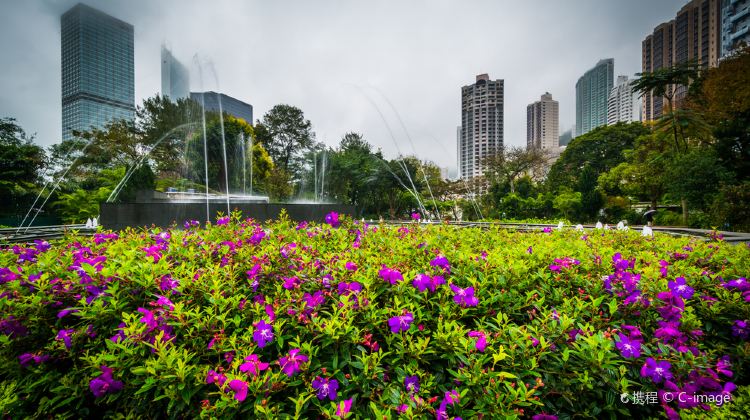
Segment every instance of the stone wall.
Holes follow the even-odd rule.
[[[204,223],[206,216],[206,202],[182,203],[165,203],[101,203],[100,208],[100,216],[99,223],[108,229],[119,230],[129,227],[155,226],[168,227],[174,223],[181,227],[186,220],[197,220]],[[332,211],[351,216],[355,214],[355,206],[336,204],[294,204],[282,203],[278,204],[258,203],[230,203],[231,209],[241,211],[243,219],[249,217],[262,222],[278,218],[282,209],[286,209],[290,219],[297,221],[309,221],[322,222],[327,214]],[[226,214],[226,202],[210,202],[210,209],[211,219],[214,223],[219,212]]]

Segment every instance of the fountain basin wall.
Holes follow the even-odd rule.
[[[100,208],[100,214],[99,223],[108,229],[119,230],[129,227],[156,226],[164,228],[168,227],[175,223],[180,226],[187,220],[197,220],[204,223],[206,216],[206,202],[193,201],[195,202],[162,202],[140,203],[101,203]],[[322,222],[327,214],[333,211],[342,214],[352,216],[356,214],[356,206],[337,204],[304,204],[282,203],[230,203],[230,209],[242,211],[242,218],[252,218],[261,222],[278,218],[284,208],[290,219],[296,221],[311,221]],[[218,213],[227,214],[226,201],[211,200],[209,207],[212,223],[216,220]]]

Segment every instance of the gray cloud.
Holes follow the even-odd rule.
[[[490,77],[505,79],[505,143],[525,146],[526,105],[548,90],[560,103],[561,128],[574,125],[575,105],[574,87],[578,77],[602,58],[615,57],[615,73],[631,75],[640,71],[641,42],[654,26],[673,17],[685,0],[648,1],[456,1],[251,1],[91,1],[85,2],[135,26],[136,102],[160,92],[160,44],[167,41],[176,55],[192,69],[192,90],[217,89],[253,104],[257,119],[278,102],[299,106],[312,122],[319,139],[334,146],[346,131],[360,131],[389,157],[395,157],[397,148],[379,114],[369,102],[375,100],[394,133],[399,151],[455,168],[455,128],[460,122],[460,86],[472,83],[476,74],[489,73]],[[0,51],[3,57],[0,81],[0,116],[15,116],[28,132],[36,132],[38,142],[46,146],[58,142],[61,134],[59,16],[76,1],[0,1]],[[393,111],[380,92],[395,106],[416,145],[413,150]],[[202,81],[197,77],[198,63],[202,63]]]

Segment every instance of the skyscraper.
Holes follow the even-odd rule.
[[[462,96],[462,122],[459,141],[459,178],[466,179],[483,175],[484,171],[483,161],[487,157],[501,152],[503,148],[504,108],[504,79],[490,80],[488,74],[477,75],[475,83],[461,88]]]
[[[190,92],[190,98],[199,103],[204,105],[206,110],[217,112],[221,109],[224,112],[237,118],[243,119],[249,124],[253,124],[253,107],[249,104],[224,94],[211,91],[205,92]]]
[[[610,92],[608,100],[607,125],[611,125],[620,122],[625,122],[640,121],[641,107],[640,108],[641,101],[638,93],[633,91],[631,84],[633,80],[628,80],[628,76],[622,75],[617,77],[617,83]]]
[[[134,120],[134,26],[83,4],[79,3],[61,16],[62,100],[62,125],[63,141],[73,138],[73,130],[81,131],[88,130],[92,127],[101,128],[107,123],[115,119]]]
[[[739,46],[741,41],[750,46],[750,0],[723,0],[721,15],[722,22],[721,45],[721,56],[723,57],[729,54]]]
[[[190,98],[189,83],[189,72],[186,66],[177,60],[166,46],[162,45],[161,50],[161,88],[162,96],[168,97],[174,101],[178,99]]]
[[[692,62],[704,67],[716,67],[721,54],[721,0],[692,0],[679,10],[675,18],[659,25],[654,29],[653,33],[647,36],[642,43],[642,72],[651,73],[661,68],[672,67],[678,64]],[[655,97],[650,93],[645,93],[643,97],[643,121],[650,121],[660,118],[668,105],[666,98]],[[687,86],[675,86],[674,91],[674,106],[679,106],[679,102],[683,99],[687,92]]]
[[[576,137],[586,133],[599,126],[606,125],[607,121],[607,101],[609,93],[613,86],[614,62],[613,58],[601,59],[594,67],[581,76],[576,84]]]
[[[559,146],[559,106],[558,102],[552,99],[552,95],[547,91],[541,98],[541,99],[527,106],[527,149],[534,148],[540,148],[546,150],[557,150]]]

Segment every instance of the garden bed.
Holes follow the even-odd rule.
[[[748,413],[749,299],[750,249],[746,246],[659,235],[648,239],[635,232],[590,230],[523,233],[495,227],[457,229],[447,226],[414,224],[398,227],[369,225],[330,215],[324,225],[291,222],[286,218],[264,225],[233,215],[204,228],[191,221],[179,229],[106,232],[0,251],[0,413],[12,417],[80,417],[125,415],[138,417],[381,418],[496,418],[504,416],[566,418],[576,414],[593,417],[704,415],[706,410],[728,415]]]

